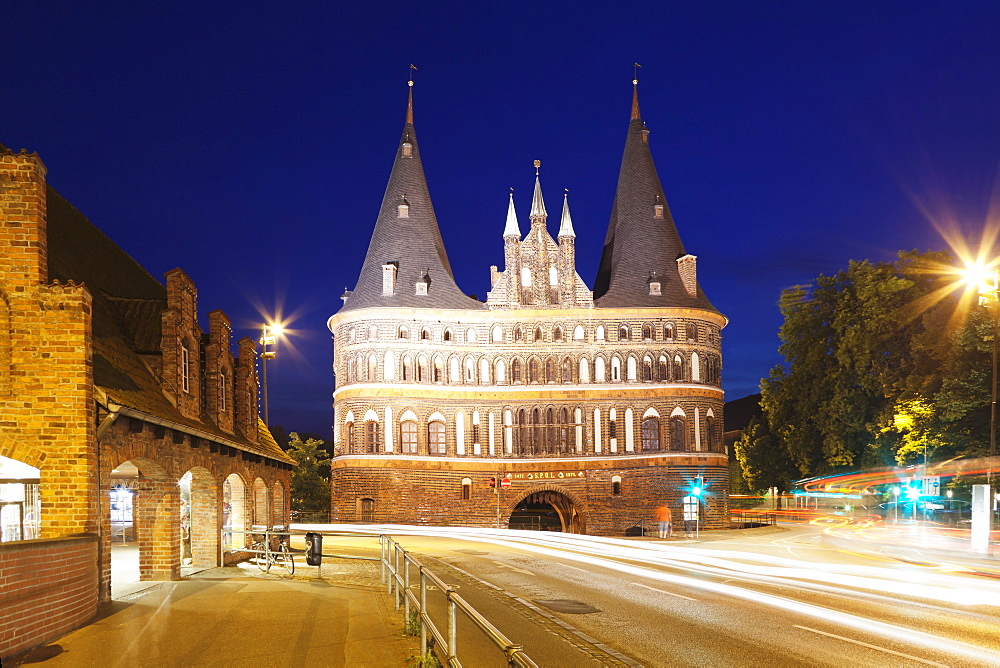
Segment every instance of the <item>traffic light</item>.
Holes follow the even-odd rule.
[[[490,477],[487,479],[489,487],[494,488],[496,487],[496,478],[494,477]]]
[[[696,497],[701,497],[704,490],[704,483],[703,476],[698,475],[695,480],[694,484],[691,489],[691,494]]]

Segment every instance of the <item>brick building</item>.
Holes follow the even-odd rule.
[[[237,343],[238,355],[232,353],[230,322],[221,310],[208,313],[208,332],[199,326],[196,286],[180,268],[167,273],[165,285],[156,280],[48,185],[45,166],[37,155],[0,148],[0,567],[0,658],[30,647],[86,622],[110,596],[112,547],[126,540],[138,548],[138,570],[143,580],[178,578],[182,564],[214,566],[243,546],[242,528],[287,521],[291,460],[285,456],[257,415],[256,343],[246,337]]]
[[[402,136],[359,279],[327,326],[334,336],[335,456],[332,463],[332,516],[335,521],[545,528],[617,536],[639,523],[649,524],[656,506],[666,502],[675,508],[700,475],[708,490],[701,516],[706,526],[728,526],[728,466],[722,437],[721,330],[727,322],[699,289],[695,256],[684,251],[650,153],[648,129],[641,119],[636,85],[615,200],[593,293],[577,273],[574,248],[576,233],[565,194],[555,240],[550,234],[538,163],[527,229],[522,231],[512,194],[502,233],[505,268],[491,267],[491,288],[484,303],[468,296],[456,285],[432,207],[413,124],[412,87]]]

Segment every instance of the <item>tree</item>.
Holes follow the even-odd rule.
[[[291,475],[291,509],[303,512],[327,512],[330,506],[330,459],[323,448],[324,442],[313,437],[302,441],[297,433],[291,432],[287,454],[297,462],[298,466],[293,469]]]
[[[754,416],[734,444],[734,451],[743,478],[750,489],[758,491],[774,487],[787,492],[790,488],[790,481],[797,477],[798,471],[788,452],[772,433],[764,419]]]
[[[784,361],[762,383],[761,403],[779,449],[786,451],[803,478],[849,468],[888,465],[922,459],[924,449],[941,457],[983,452],[988,368],[985,362],[986,349],[991,345],[986,319],[956,292],[954,277],[941,270],[954,264],[946,253],[901,252],[896,263],[850,262],[849,267],[833,276],[819,276],[812,285],[792,287],[781,294],[780,307],[785,319],[779,333]],[[751,465],[757,455],[750,442],[744,446]]]

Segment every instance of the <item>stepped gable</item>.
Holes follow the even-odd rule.
[[[157,371],[162,333],[161,313],[167,306],[166,288],[49,185],[47,191],[47,224],[48,272],[51,280],[85,285],[92,295],[93,359],[93,384],[114,403],[203,432],[207,436],[238,443],[241,449],[279,461],[292,462],[266,434],[266,427],[259,425],[257,441],[225,433],[204,413],[199,420],[187,418],[165,397]]]
[[[445,249],[429,194],[413,123],[412,100],[412,81],[406,120],[377,220],[356,286],[346,299],[341,311],[378,307],[396,307],[454,309],[486,309],[485,304],[464,294],[456,284]],[[417,294],[416,283],[424,280],[428,281],[426,294]],[[393,284],[391,290],[385,290],[383,274],[388,271]],[[395,265],[395,270],[384,269],[384,265]]]
[[[610,222],[594,286],[595,306],[599,308],[674,307],[698,308],[718,312],[696,284],[693,297],[686,289],[676,260],[687,255],[667,203],[648,144],[648,131],[640,116],[636,81],[634,83],[632,110]],[[661,283],[660,295],[650,294],[649,282],[652,276]]]

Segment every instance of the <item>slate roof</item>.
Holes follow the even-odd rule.
[[[718,312],[698,286],[696,296],[691,297],[682,284],[676,261],[686,253],[668,206],[648,144],[643,137],[647,131],[639,112],[637,86],[633,92],[632,117],[629,124],[614,203],[603,251],[594,285],[595,308],[674,307],[700,308]],[[661,295],[649,295],[648,279],[653,271],[661,280]],[[654,206],[659,203],[664,207],[663,218],[654,218]]]
[[[486,309],[485,304],[464,294],[456,284],[444,246],[427,186],[412,118],[412,91],[411,87],[407,116],[380,210],[356,286],[340,310],[345,311],[375,307],[443,308],[448,309]],[[396,284],[392,295],[383,297],[383,264],[397,263]],[[415,282],[426,274],[430,279],[427,295],[416,295]],[[407,219],[398,217],[398,207],[404,199],[409,208]],[[411,144],[410,155],[404,155],[405,143]]]
[[[149,416],[174,423],[246,451],[286,463],[295,463],[277,445],[261,421],[258,426],[258,443],[253,443],[240,433],[229,434],[219,429],[206,414],[199,421],[184,417],[166,397],[148,359],[160,355],[161,313],[167,306],[166,288],[52,188],[47,186],[48,269],[50,280],[83,283],[93,295],[93,372],[95,385],[112,402]]]

